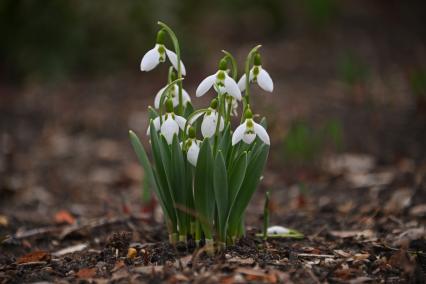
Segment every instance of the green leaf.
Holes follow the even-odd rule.
[[[239,191],[243,181],[246,173],[247,163],[247,154],[245,151],[236,162],[234,167],[229,171],[229,199],[232,203],[234,201]]]
[[[209,140],[205,139],[202,143],[199,154],[197,164],[195,171],[194,188],[194,203],[200,223],[207,238],[212,238],[212,225],[214,218],[215,204],[214,200],[215,200],[213,185],[213,163],[214,161],[212,151]]]
[[[176,135],[175,134],[171,147],[171,162],[169,170],[171,177],[171,186],[172,184],[171,193],[176,203],[177,208],[176,209],[178,217],[179,223],[180,235],[188,233],[189,227],[189,217],[186,212],[184,212],[187,206],[188,200],[192,195],[186,186],[186,182],[185,163],[183,153],[180,145]]]
[[[228,180],[226,167],[222,152],[219,150],[215,161],[213,179],[214,190],[217,209],[218,221],[218,232],[221,240],[226,242],[226,236],[227,218],[229,209],[228,192]]]
[[[144,169],[145,177],[151,188],[157,193],[158,190],[157,190],[153,175],[152,168],[150,162],[148,158],[145,150],[142,144],[137,136],[134,132],[130,130],[129,135],[133,148],[136,153],[139,160],[139,161]]]
[[[177,219],[176,212],[174,208],[174,204],[172,196],[170,194],[170,183],[167,176],[167,170],[169,166],[170,156],[168,158],[166,154],[167,150],[164,147],[163,142],[159,138],[157,131],[151,121],[150,130],[151,144],[155,165],[157,176],[157,183],[159,186],[160,197],[163,201],[166,208],[166,212],[168,216],[172,221],[173,225],[177,225]]]
[[[244,180],[238,193],[236,197],[233,201],[229,216],[229,226],[231,234],[235,234],[240,224],[241,218],[252,197],[255,190],[260,182],[260,178],[267,159],[268,154],[269,150],[269,145],[263,144],[258,152],[253,155],[248,164]]]

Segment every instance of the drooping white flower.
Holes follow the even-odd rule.
[[[273,82],[268,72],[263,68],[261,64],[260,55],[256,53],[254,60],[254,65],[251,69],[249,73],[249,82],[256,82],[259,86],[259,87],[268,92],[272,92],[274,87]],[[244,74],[240,79],[238,83],[238,86],[241,91],[244,91],[246,87],[246,75]]]
[[[174,135],[179,135],[179,129],[184,130],[185,125],[186,123],[186,119],[180,116],[173,113],[172,99],[168,99],[166,103],[166,107],[167,113],[162,116],[160,121],[160,117],[157,117],[152,121],[154,126],[155,130],[160,132],[165,138],[168,144],[172,144]],[[148,136],[150,132],[150,125],[147,130]],[[162,119],[162,124],[161,122]]]
[[[193,124],[199,117],[203,116],[203,119],[201,124],[201,128],[202,136],[205,138],[209,138],[213,136],[215,134],[219,117],[219,114],[216,109],[217,107],[217,101],[218,100],[214,99],[211,104],[207,111],[199,113],[193,116],[189,121],[190,124]],[[222,116],[220,116],[219,127],[219,132],[223,131],[224,127],[224,120]]]
[[[255,139],[257,135],[265,144],[270,145],[270,140],[269,136],[267,132],[263,126],[255,122],[252,118],[251,112],[249,111],[249,115],[246,114],[246,118],[244,122],[236,128],[233,134],[232,139],[232,146],[243,140],[246,144],[251,144]]]
[[[170,90],[171,98],[173,103],[173,107],[175,107],[179,105],[179,87],[175,84],[171,91]],[[154,106],[157,110],[160,106],[161,95],[166,88],[168,86],[164,87],[158,91],[155,97],[154,104]],[[192,101],[188,93],[183,89],[182,90],[182,102],[184,107],[186,107],[187,103]]]
[[[201,141],[196,139],[196,133],[195,128],[191,126],[188,130],[188,136],[187,140],[183,143],[181,141],[181,146],[186,153],[188,162],[192,164],[195,168],[197,163],[200,147]]]
[[[234,79],[229,76],[226,70],[226,62],[221,60],[219,69],[216,73],[209,76],[204,79],[199,85],[196,91],[196,96],[199,97],[203,95],[210,89],[214,86],[216,91],[221,94],[226,93],[231,96],[238,100],[241,100],[241,93],[238,87],[238,85],[234,80]]]
[[[141,61],[140,66],[141,71],[149,71],[153,69],[161,62],[165,62],[166,58],[168,58],[175,69],[178,70],[178,62],[176,53],[170,50],[165,47],[164,42],[165,32],[162,30],[157,33],[157,42],[155,46],[144,55]],[[186,70],[182,60],[180,60],[181,72],[184,77],[186,74]]]
[[[203,137],[205,138],[209,138],[213,136],[215,134],[219,116],[219,114],[216,110],[212,109],[211,109],[205,113],[202,121],[201,128],[201,132]],[[224,120],[222,116],[220,117],[219,128],[219,132],[223,131],[224,127]]]

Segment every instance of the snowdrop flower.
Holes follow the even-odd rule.
[[[195,128],[191,127],[189,129],[189,137],[185,142],[185,148],[187,152],[187,160],[195,167],[197,163],[198,157],[199,154],[201,141],[196,139],[196,137]]]
[[[186,119],[180,116],[173,113],[173,103],[171,99],[166,100],[166,113],[162,117],[162,125],[160,122],[160,117],[156,117],[153,121],[153,124],[156,131],[160,130],[160,132],[165,138],[168,144],[172,144],[173,139],[174,135],[178,135],[179,129],[183,130],[186,123]],[[147,134],[149,135],[150,131],[150,127],[148,127]]]
[[[209,76],[202,81],[198,87],[196,91],[196,96],[199,97],[204,95],[212,86],[220,93],[227,93],[236,99],[241,101],[241,93],[237,83],[227,74],[226,67],[227,63],[226,60],[222,59],[219,65],[219,69],[216,73]]]
[[[270,140],[269,136],[264,127],[257,123],[252,119],[252,112],[248,109],[245,114],[246,119],[241,125],[237,127],[237,128],[233,134],[232,139],[232,146],[243,140],[246,144],[251,144],[255,139],[257,135],[265,144],[270,145]]]
[[[209,138],[213,136],[215,134],[218,121],[219,115],[218,111],[216,110],[217,106],[217,99],[214,99],[211,103],[211,104],[207,111],[205,112],[200,113],[191,118],[190,123],[191,124],[201,116],[203,115],[203,119],[202,121],[201,128],[202,136],[205,138]],[[224,127],[224,121],[223,117],[220,117],[219,130],[219,132],[223,131]]]
[[[175,69],[177,70],[178,68],[177,56],[176,53],[170,50],[165,47],[164,42],[165,32],[162,30],[160,30],[157,35],[157,42],[155,46],[144,55],[141,61],[140,67],[141,71],[149,71],[153,69],[161,62],[165,62],[167,56],[170,61]],[[185,67],[182,61],[180,60],[181,72],[184,77],[186,73]]]
[[[175,107],[179,105],[179,88],[176,83],[170,92],[171,96],[171,98],[173,103],[173,107]],[[166,88],[168,87],[166,86],[159,90],[155,97],[154,103],[154,107],[158,109],[160,108],[160,104],[161,96]],[[182,91],[182,98],[183,106],[186,107],[187,103],[192,101],[191,100],[189,95],[183,88]]]
[[[250,71],[249,76],[249,82],[258,82],[256,83],[260,86],[259,87],[266,91],[271,92],[273,91],[274,85],[273,87],[273,82],[269,74],[266,70],[262,68],[260,55],[257,53],[254,58],[254,65]],[[246,87],[246,75],[244,74],[240,79],[238,83],[238,86],[241,91],[244,91]]]

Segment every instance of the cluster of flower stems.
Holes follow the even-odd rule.
[[[238,75],[236,59],[228,52],[224,50],[224,57],[220,60],[218,71],[204,79],[197,88],[196,97],[202,96],[213,88],[217,95],[211,102],[209,107],[196,110],[192,107],[190,95],[183,89],[183,77],[187,73],[181,58],[179,45],[176,35],[166,24],[159,22],[160,28],[155,46],[144,55],[141,62],[141,71],[149,71],[168,58],[172,65],[169,69],[167,85],[155,95],[154,108],[148,108],[150,121],[147,133],[149,137],[152,153],[151,162],[137,135],[130,130],[130,139],[144,171],[145,184],[154,192],[162,208],[169,235],[169,242],[195,240],[197,245],[204,242],[207,246],[221,248],[232,243],[245,234],[244,217],[246,209],[260,181],[268,155],[270,142],[265,118],[256,124],[250,106],[250,83],[255,82],[264,90],[272,92],[273,84],[269,74],[262,68],[259,50],[260,46],[254,47],[248,55],[245,64],[244,73],[237,84],[236,80]],[[237,109],[242,101],[242,112],[239,126],[232,131],[232,117],[237,115]],[[174,51],[165,47],[165,36],[168,35],[173,45]],[[202,140],[197,138],[197,131],[201,131]]]

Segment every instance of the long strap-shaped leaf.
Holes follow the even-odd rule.
[[[187,204],[188,195],[192,195],[192,192],[187,192],[186,182],[185,163],[182,150],[178,140],[177,135],[175,135],[171,146],[171,163],[169,168],[171,179],[171,184],[174,186],[171,189],[171,193],[175,201],[176,210],[179,222],[179,228],[180,234],[187,235],[189,228],[189,219],[187,214],[185,211]]]
[[[258,153],[254,153],[249,162],[247,168],[244,180],[234,200],[233,200],[231,209],[229,215],[229,225],[231,232],[235,233],[238,228],[240,220],[260,181],[260,178],[268,156],[269,148],[265,143],[260,148]]]
[[[169,178],[167,175],[167,169],[169,168],[170,160],[170,156],[167,149],[165,149],[167,144],[165,145],[158,135],[157,131],[154,126],[152,121],[150,127],[151,146],[152,146],[153,155],[158,176],[157,180],[159,185],[160,195],[163,198],[166,209],[167,214],[172,221],[173,224],[176,225],[177,221],[176,211],[174,207],[174,201],[170,193],[170,183]]]
[[[209,140],[205,139],[202,143],[199,154],[197,164],[195,171],[194,188],[194,203],[196,210],[199,215],[198,217],[203,230],[207,238],[212,238],[212,228],[214,217],[215,203],[215,199],[213,185],[213,155]]]
[[[217,154],[214,166],[213,181],[215,197],[217,209],[218,219],[218,226],[219,240],[226,241],[227,218],[229,209],[228,192],[228,179],[226,167],[224,158],[222,152],[219,150],[218,154]]]

